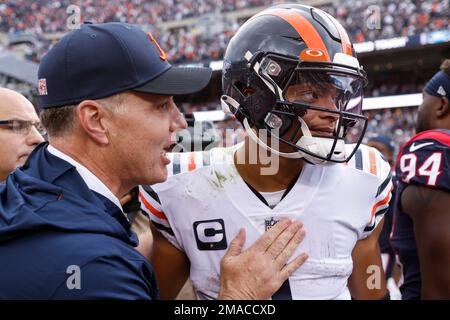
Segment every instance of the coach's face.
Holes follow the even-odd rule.
[[[124,179],[133,184],[152,184],[165,181],[167,177],[167,171],[166,167],[170,162],[166,155],[166,151],[175,143],[175,132],[187,127],[187,123],[175,104],[172,96],[166,96],[143,93],[129,92],[125,98],[122,109],[115,117],[115,128],[112,133],[112,146],[115,151]]]
[[[10,125],[5,124],[0,126],[0,181],[6,178],[6,176],[18,167],[24,164],[29,155],[38,144],[44,141],[43,137],[40,135],[35,126],[27,126],[21,125],[20,130],[18,127],[14,128]],[[8,89],[0,88],[0,120],[19,120],[28,121],[36,124],[39,123],[39,119],[32,104],[26,98],[19,94]]]
[[[423,94],[423,100],[417,111],[417,115],[415,127],[417,133],[436,128],[443,128],[447,127],[442,121],[446,114],[449,106],[449,102],[446,98],[442,98],[430,95],[424,91]]]

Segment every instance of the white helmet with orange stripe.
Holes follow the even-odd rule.
[[[249,136],[262,146],[273,153],[284,157],[297,158],[302,157],[310,163],[346,162],[353,156],[362,140],[367,124],[367,118],[362,115],[363,88],[367,82],[365,73],[359,63],[346,32],[336,19],[323,11],[312,7],[293,4],[285,4],[272,7],[257,14],[244,23],[231,40],[226,52],[222,76],[223,93],[222,106],[225,111],[233,114],[241,121]],[[271,148],[261,137],[261,132],[264,128],[271,139],[278,139],[281,143],[278,149]],[[354,143],[352,151],[346,152],[345,144]]]

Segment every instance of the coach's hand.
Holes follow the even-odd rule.
[[[221,271],[219,299],[237,299],[241,300],[262,299],[268,299],[278,290],[287,278],[305,262],[308,256],[305,252],[301,254],[288,264],[288,260],[305,236],[302,223],[299,221],[291,221],[287,219],[282,219],[262,236],[249,248],[242,253],[242,248],[245,242],[245,230],[241,229],[238,235],[233,239],[227,252],[221,262]]]

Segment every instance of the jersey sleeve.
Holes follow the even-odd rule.
[[[143,185],[139,187],[139,196],[141,204],[141,208],[149,217],[156,229],[173,245],[179,250],[184,251],[180,242],[173,231],[176,226],[171,225],[169,212],[164,212],[166,211],[156,191],[158,189],[149,185]],[[193,171],[210,163],[210,156],[209,152],[200,152],[168,153],[167,155],[171,161],[167,166],[168,176],[168,180],[177,175]],[[161,189],[170,188],[171,181],[167,181],[157,185]]]
[[[365,147],[368,149],[365,152],[366,155],[364,161],[367,164],[369,172],[378,178],[378,186],[373,201],[370,212],[370,218],[362,233],[360,239],[363,239],[369,236],[378,225],[388,210],[390,201],[392,197],[393,183],[392,181],[391,166],[381,154],[379,151],[374,148]]]
[[[426,131],[415,136],[403,146],[397,160],[396,169],[396,175],[399,181],[405,184],[413,184],[442,190],[450,192],[450,130],[443,131],[432,130]]]
[[[233,160],[232,154],[236,147],[216,148],[206,151],[201,151],[178,153],[168,153],[167,155],[171,161],[167,167],[168,175],[168,179],[164,182],[153,186],[143,185],[139,187],[139,196],[143,212],[147,213],[156,229],[172,244],[179,250],[184,251],[181,240],[177,238],[177,233],[173,231],[181,229],[177,227],[178,221],[168,208],[177,205],[172,203],[164,205],[164,200],[162,195],[169,192],[176,198],[177,188],[174,187],[177,183],[175,176],[186,174],[193,174],[198,169],[209,166],[212,164],[227,163]],[[160,196],[156,193],[159,192]]]
[[[146,213],[147,213],[156,229],[174,246],[181,251],[184,251],[182,246],[177,239],[170,223],[165,213],[162,205],[157,193],[153,190],[151,186],[145,185],[139,187],[139,197],[141,204],[141,209]]]

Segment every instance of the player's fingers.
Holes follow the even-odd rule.
[[[252,247],[254,250],[261,251],[264,253],[278,237],[292,222],[290,219],[284,218],[283,218],[261,236],[255,243]]]
[[[307,253],[303,252],[303,253],[296,257],[293,261],[288,264],[280,271],[279,276],[281,277],[280,281],[284,281],[290,277],[308,258],[309,257]]]
[[[229,248],[225,256],[235,256],[239,255],[242,251],[242,248],[245,242],[246,235],[245,233],[245,229],[241,228],[239,231],[238,235],[230,242]]]
[[[303,240],[305,236],[305,232],[304,228],[300,228],[291,239],[284,249],[280,253],[277,257],[276,260],[277,264],[280,270],[283,266],[284,266],[297,248],[298,246]]]
[[[302,222],[298,221],[294,221],[281,233],[280,233],[276,240],[272,243],[268,249],[267,248],[266,254],[269,254],[275,260],[278,256],[285,248],[292,238],[293,238],[297,231],[301,229],[303,225]]]

